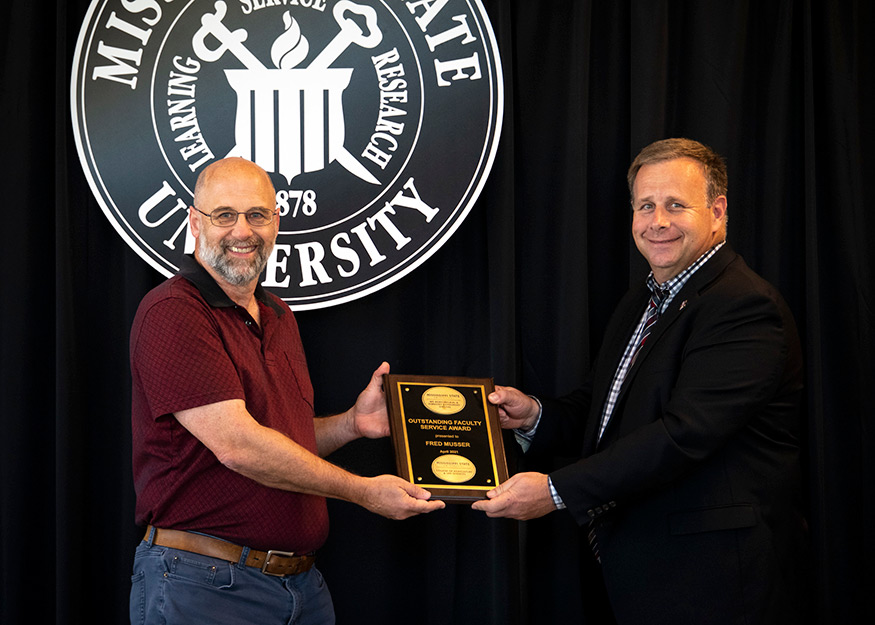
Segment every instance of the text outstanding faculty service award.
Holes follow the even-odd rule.
[[[500,424],[496,408],[486,398],[494,389],[493,379],[484,378],[417,376],[387,374],[384,379],[391,432],[398,471],[401,477],[430,491],[433,498],[453,503],[467,503],[486,498],[487,492],[508,478]]]

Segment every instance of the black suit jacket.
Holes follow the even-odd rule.
[[[595,526],[606,588],[620,624],[697,623],[795,623],[797,578],[805,528],[800,506],[798,409],[802,387],[801,351],[793,318],[779,293],[749,268],[727,243],[691,277],[657,322],[625,380],[612,417],[600,442],[596,440],[602,409],[624,348],[646,307],[650,293],[643,284],[625,295],[611,320],[591,376],[581,389],[561,399],[544,401],[543,415],[529,453],[574,453],[582,459],[551,474],[552,482],[575,520],[583,527]]]

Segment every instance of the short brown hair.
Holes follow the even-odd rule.
[[[706,198],[710,207],[718,196],[727,194],[728,184],[727,168],[724,159],[709,147],[699,142],[683,138],[669,138],[652,143],[641,150],[630,166],[627,176],[630,195],[632,197],[635,179],[641,167],[645,165],[680,158],[689,158],[698,162],[702,165],[706,182]]]

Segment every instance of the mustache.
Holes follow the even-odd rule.
[[[250,247],[248,246],[263,247],[265,244],[264,238],[253,232],[250,236],[243,240],[234,238],[230,235],[227,236],[220,241],[219,244],[223,251],[231,247]]]

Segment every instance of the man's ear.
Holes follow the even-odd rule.
[[[719,222],[725,225],[728,204],[726,196],[720,194],[714,201],[710,209],[712,213],[712,217],[715,222]]]
[[[199,235],[201,225],[200,221],[201,215],[193,206],[189,206],[189,213],[188,217],[189,221],[189,225],[191,232],[192,236],[197,239]]]

